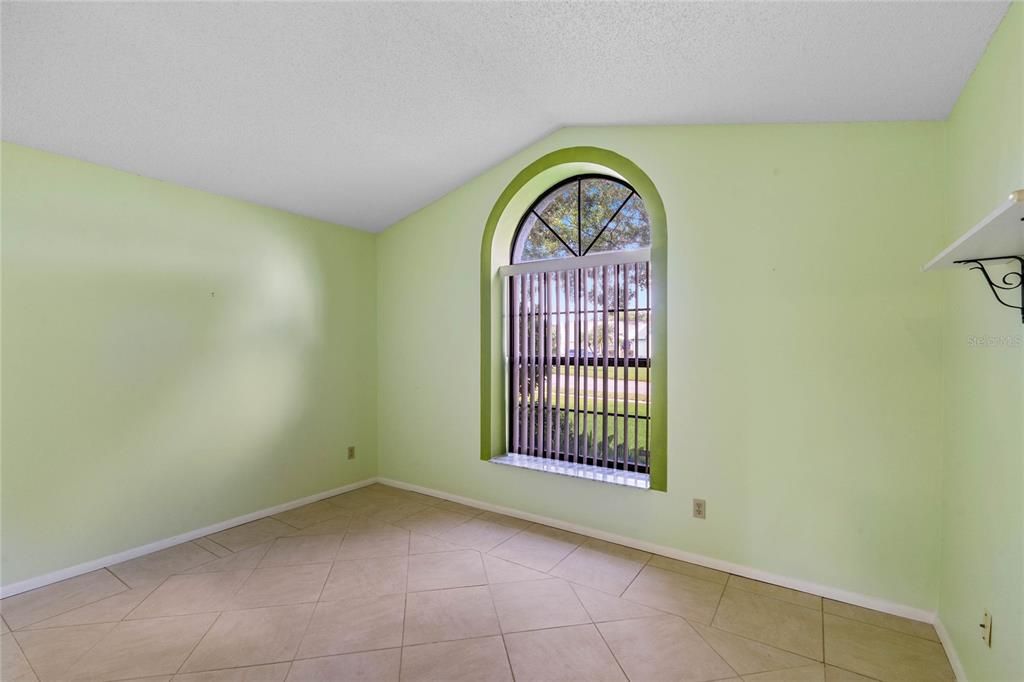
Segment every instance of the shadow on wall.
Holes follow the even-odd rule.
[[[323,336],[322,275],[310,246],[287,232],[239,222],[216,227],[164,222],[157,225],[97,225],[87,220],[48,226],[46,231],[17,230],[9,248],[8,291],[32,292],[33,309],[15,311],[7,340],[21,357],[32,347],[33,367],[14,371],[36,388],[13,404],[9,424],[39,423],[38,415],[47,413],[50,426],[64,432],[34,436],[37,452],[47,457],[74,442],[81,443],[80,456],[90,458],[89,466],[75,467],[74,476],[56,475],[47,499],[82,501],[82,489],[105,490],[127,464],[143,459],[147,478],[156,488],[189,490],[187,461],[217,458],[216,466],[203,468],[214,491],[228,485],[242,469],[259,470],[259,460],[274,457],[286,432],[297,425],[309,405],[310,355]],[[114,525],[125,507],[106,498],[83,501]],[[26,297],[10,297],[17,304]]]

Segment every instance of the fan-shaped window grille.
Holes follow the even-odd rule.
[[[608,176],[581,176],[566,181],[549,190],[534,203],[521,220],[513,245],[512,262],[519,263],[560,258],[568,258],[596,253],[646,248],[650,246],[651,232],[647,210],[641,197],[626,183]]]

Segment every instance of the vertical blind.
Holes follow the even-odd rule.
[[[512,453],[647,474],[649,466],[648,392],[651,352],[649,332],[651,316],[649,250],[589,257],[505,268],[507,297],[508,445]]]

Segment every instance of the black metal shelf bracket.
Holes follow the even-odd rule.
[[[970,269],[980,271],[984,277],[997,301],[1004,306],[1020,311],[1022,324],[1024,321],[1024,256],[1008,256],[1004,257],[998,257],[958,260],[956,264],[974,264]],[[1016,261],[1017,269],[1006,274],[997,282],[992,279],[985,266],[985,262],[998,261],[1003,262]],[[1018,304],[1005,301],[1003,296],[1010,296],[1009,292],[1018,291]]]

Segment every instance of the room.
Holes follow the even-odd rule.
[[[428,681],[1024,682],[1024,2],[966,2],[517,2],[4,2],[0,3],[2,94],[0,165],[0,679],[21,682],[136,680],[189,682]]]

